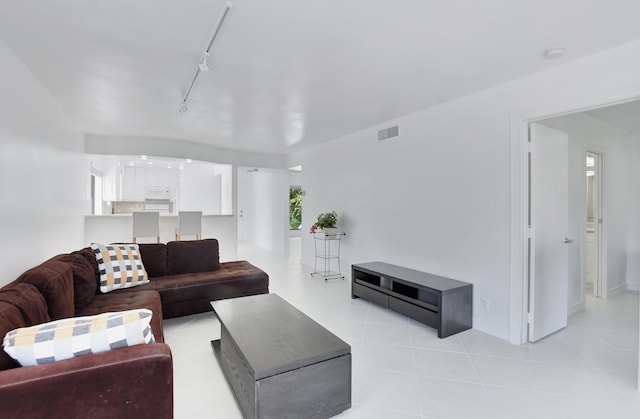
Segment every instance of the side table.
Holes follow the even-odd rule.
[[[344,279],[345,277],[341,272],[339,255],[341,240],[346,234],[345,232],[339,232],[335,234],[330,234],[323,232],[310,232],[314,237],[315,254],[314,265],[314,270],[310,276],[320,275],[326,280],[339,278]],[[324,270],[317,270],[322,267]]]

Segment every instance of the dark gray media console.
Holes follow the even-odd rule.
[[[438,337],[443,338],[471,328],[472,324],[472,313],[473,297],[472,284],[401,267],[381,262],[371,262],[360,264],[352,265],[352,298],[359,297],[408,316],[438,330]]]

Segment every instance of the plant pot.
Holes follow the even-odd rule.
[[[333,236],[337,235],[338,231],[338,229],[337,227],[333,227],[331,228],[323,228],[322,230],[326,236]]]

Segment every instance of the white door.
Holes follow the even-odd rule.
[[[568,134],[539,124],[532,123],[530,127],[531,136],[530,193],[531,236],[530,249],[531,255],[529,281],[529,318],[528,339],[533,342],[538,340],[567,326],[568,298],[568,245],[571,241],[567,238],[568,230]]]
[[[245,242],[248,240],[247,235],[247,217],[248,213],[247,208],[249,203],[248,194],[249,195],[246,169],[242,168],[238,168],[238,189],[237,193],[238,207],[238,233],[238,242]]]

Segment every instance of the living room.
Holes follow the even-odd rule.
[[[555,61],[544,61],[535,47],[525,52],[540,59],[537,69],[524,69],[505,80],[494,68],[494,81],[475,91],[429,92],[398,97],[391,93],[396,78],[382,78],[390,87],[375,92],[375,100],[360,92],[360,103],[351,103],[352,112],[343,112],[343,119],[359,120],[358,109],[366,103],[390,96],[386,108],[402,107],[430,94],[434,103],[400,113],[373,109],[383,116],[355,129],[330,115],[323,123],[336,127],[330,142],[293,147],[284,152],[230,150],[223,144],[206,145],[179,141],[171,138],[136,135],[135,130],[115,136],[97,134],[106,149],[115,148],[119,154],[154,154],[149,145],[178,158],[189,152],[206,158],[227,156],[221,163],[286,171],[287,166],[303,165],[302,184],[304,191],[303,226],[306,231],[320,212],[336,209],[340,216],[340,225],[348,234],[341,252],[344,264],[381,260],[470,282],[474,285],[474,330],[514,346],[526,343],[523,238],[525,230],[526,166],[523,159],[526,142],[523,131],[530,121],[640,98],[640,34],[633,33],[634,23],[618,24],[619,19],[631,19],[637,6],[620,3],[621,11],[613,5],[606,7],[609,25],[627,28],[629,32],[601,44],[582,46],[584,52]],[[40,44],[46,34],[31,38],[15,28],[28,22],[27,15],[44,21],[49,15],[11,1],[2,6],[0,41],[1,92],[0,109],[0,142],[3,244],[1,254],[5,275],[0,281],[3,286],[29,268],[58,253],[88,245],[84,221],[90,210],[89,171],[87,144],[92,142],[76,116],[83,111],[62,103],[51,90],[64,89],[89,97],[100,91],[77,84],[51,86],[39,68],[24,63],[36,57],[49,58],[45,49],[30,50],[32,43]],[[628,186],[629,215],[624,226],[629,241],[623,244],[625,278],[621,278],[627,290],[639,290],[640,252],[633,238],[640,236],[638,191]],[[301,247],[303,266],[313,265],[313,244],[309,235],[303,233]],[[93,103],[107,121],[113,118],[109,94],[102,95]],[[629,155],[630,179],[640,179],[639,167],[633,164],[640,156],[638,143]],[[378,142],[378,130],[398,125],[399,137]],[[204,31],[206,38],[223,2],[209,7],[213,12]],[[464,81],[476,77],[470,65],[466,72],[450,76]],[[196,62],[188,62],[185,78],[190,78]],[[185,80],[173,88],[179,101]],[[127,115],[119,132],[124,132],[134,115]],[[559,40],[540,37],[544,48]],[[406,415],[428,416],[426,412],[399,412]],[[417,47],[410,55],[430,55]],[[401,22],[411,13],[399,13],[396,18]],[[324,105],[329,107],[337,100],[335,96]],[[495,6],[508,8],[505,2],[497,2]],[[356,76],[351,82],[360,86]],[[419,77],[436,77],[427,73]]]

